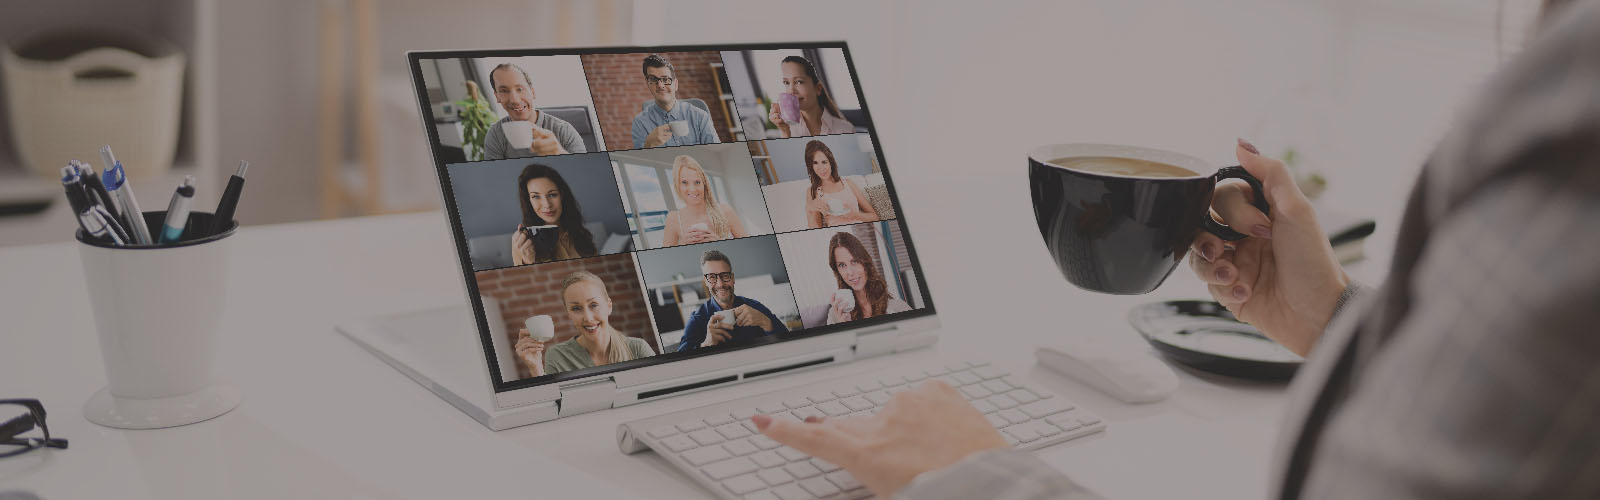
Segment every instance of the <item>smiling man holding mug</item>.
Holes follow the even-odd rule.
[[[1204,231],[1139,235],[1147,241],[1187,242],[1184,248],[1154,249],[1136,276],[1095,275],[1096,233],[1128,231],[1118,226],[1141,220],[1109,191],[1070,214],[1039,209],[1042,234],[1081,246],[1051,249],[1090,259],[1088,263],[1057,260],[1075,285],[1101,289],[1090,277],[1133,286],[1114,293],[1137,293],[1157,285],[1187,252],[1191,268],[1234,315],[1308,360],[1293,384],[1271,498],[1600,498],[1600,431],[1592,424],[1600,414],[1600,346],[1594,334],[1593,309],[1600,300],[1600,165],[1600,0],[1547,8],[1544,32],[1494,80],[1428,160],[1407,203],[1389,277],[1379,291],[1351,281],[1338,264],[1311,206],[1284,166],[1241,139],[1234,149],[1241,166],[1260,186],[1194,181],[1160,183],[1212,193],[1161,195],[1164,201],[1206,199],[1202,206],[1171,209],[1162,220],[1193,231],[1211,209],[1237,234]],[[770,438],[845,468],[880,496],[910,499],[992,499],[1099,498],[1031,454],[1012,450],[981,414],[945,383],[930,382],[898,395],[874,417],[785,420],[757,414],[752,421]],[[1093,195],[1093,182],[1074,180],[1068,186]]]
[[[570,123],[534,108],[535,91],[529,75],[526,70],[514,64],[504,63],[496,66],[490,73],[491,86],[496,100],[508,115],[491,126],[484,139],[484,160],[491,160],[587,152],[581,136]]]

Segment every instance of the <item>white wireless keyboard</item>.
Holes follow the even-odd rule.
[[[619,426],[619,444],[625,454],[651,448],[720,498],[769,500],[852,499],[868,497],[871,493],[839,466],[817,459],[761,435],[750,420],[757,412],[800,421],[809,416],[837,417],[873,414],[893,395],[930,379],[939,379],[956,388],[986,416],[1012,446],[1026,450],[1034,450],[1104,430],[1101,419],[1063,398],[1011,376],[1007,371],[987,364],[958,361],[939,365],[902,368],[829,380],[780,391],[628,422]]]

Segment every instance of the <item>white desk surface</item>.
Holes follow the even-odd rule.
[[[950,352],[989,358],[1103,415],[1110,428],[1100,435],[1043,450],[1039,455],[1110,498],[1264,497],[1283,399],[1280,385],[1241,382],[1180,371],[1181,390],[1166,402],[1124,405],[1033,365],[1033,346],[1103,339],[1144,348],[1123,318],[1130,307],[1154,300],[1206,297],[1186,267],[1148,297],[1103,296],[1079,291],[1060,278],[1038,237],[1027,194],[1025,153],[1047,142],[1121,142],[1188,151],[1216,163],[1230,162],[1234,137],[1249,136],[1270,153],[1294,143],[1334,181],[1327,202],[1378,219],[1378,233],[1367,242],[1372,259],[1353,274],[1371,281],[1382,276],[1405,194],[1424,155],[1495,54],[1474,34],[1381,16],[1417,15],[1362,2],[1377,18],[1337,1],[1291,6],[1256,1],[1222,7],[1171,2],[1141,10],[1119,2],[1054,6],[1050,16],[988,2],[896,14],[895,27],[856,44],[856,64],[875,111],[885,153],[943,322],[943,341],[932,349],[493,433],[333,331],[336,321],[465,302],[442,214],[434,213],[244,228],[237,238],[218,369],[245,394],[240,408],[211,422],[173,429],[123,432],[85,421],[80,406],[105,380],[76,252],[70,244],[0,249],[0,396],[43,398],[55,434],[71,439],[71,448],[0,460],[0,491],[23,488],[51,498],[528,498],[563,492],[590,497],[700,498],[706,494],[652,454],[621,456],[613,440],[619,422]],[[954,127],[931,105],[955,96],[966,105]],[[993,37],[974,33],[968,20],[1004,31]],[[739,27],[706,36],[740,37]],[[901,73],[926,80],[898,82]],[[958,25],[965,36],[947,36]]]

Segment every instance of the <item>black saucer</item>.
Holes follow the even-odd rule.
[[[1236,377],[1261,380],[1286,380],[1292,378],[1304,359],[1268,338],[1250,325],[1240,322],[1224,307],[1215,301],[1161,301],[1139,306],[1129,312],[1129,321],[1147,342],[1170,359],[1199,370]]]

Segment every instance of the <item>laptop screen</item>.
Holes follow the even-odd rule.
[[[842,41],[824,43],[410,53],[410,63],[443,192],[444,203],[497,392],[692,358],[933,314],[933,308],[847,47]]]

